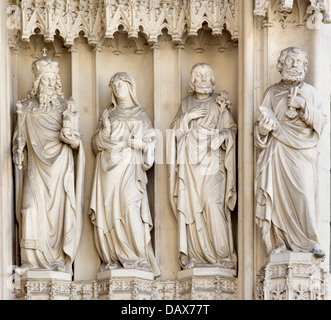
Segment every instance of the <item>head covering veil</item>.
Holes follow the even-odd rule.
[[[145,111],[141,106],[137,98],[136,93],[136,85],[133,77],[129,74],[125,72],[118,72],[113,75],[110,80],[109,85],[111,92],[111,100],[113,108],[108,117],[118,120],[135,120],[146,121],[151,122],[149,117]],[[118,103],[112,87],[113,82],[119,79],[127,83],[129,91],[130,96],[133,104],[131,107],[121,107]]]

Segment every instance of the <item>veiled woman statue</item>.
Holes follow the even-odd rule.
[[[90,212],[91,219],[94,226],[96,247],[102,261],[101,270],[123,267],[146,270],[154,273],[154,277],[161,274],[153,252],[150,233],[153,226],[146,189],[147,179],[146,171],[151,168],[154,162],[154,153],[156,138],[152,124],[147,114],[138,102],[136,95],[136,86],[133,78],[128,73],[120,72],[112,76],[109,84],[112,96],[112,105],[104,111],[97,130],[93,137],[93,146],[96,156],[96,165],[91,199]]]
[[[77,127],[77,114],[74,101],[64,99],[59,75],[58,63],[45,55],[33,63],[32,70],[35,76],[35,81],[27,99],[17,102],[17,121],[13,139],[13,156],[15,165],[16,193],[16,214],[19,225],[21,272],[30,269],[45,269],[72,273],[72,265],[80,240],[82,224],[83,188],[85,160],[83,147]]]

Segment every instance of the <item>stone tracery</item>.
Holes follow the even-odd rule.
[[[212,30],[213,35],[221,35],[225,25],[234,40],[238,38],[238,9],[237,0],[198,1],[194,0],[174,1],[160,1],[132,0],[120,1],[106,0],[102,1],[98,0],[90,1],[83,0],[59,1],[45,1],[23,0],[11,4],[9,11],[10,19],[10,29],[20,30],[22,40],[27,41],[37,31],[44,36],[45,42],[52,42],[57,32],[64,40],[66,46],[70,47],[82,30],[90,46],[95,46],[104,38],[112,38],[119,27],[128,33],[128,38],[137,39],[139,31],[144,34],[150,45],[158,43],[158,36],[162,34],[162,30],[166,28],[171,36],[174,43],[180,43],[184,35],[195,36],[205,21]]]

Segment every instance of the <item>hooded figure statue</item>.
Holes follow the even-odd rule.
[[[93,137],[93,146],[96,157],[96,162],[90,208],[91,220],[94,226],[96,247],[102,262],[100,270],[104,270],[122,267],[145,270],[151,272],[156,276],[161,274],[152,248],[150,232],[153,226],[146,189],[147,181],[146,171],[151,168],[154,162],[154,153],[156,138],[152,124],[147,114],[140,105],[136,97],[136,86],[133,78],[128,73],[119,72],[112,77],[109,84],[111,91],[112,105],[104,111],[99,123],[99,127]]]

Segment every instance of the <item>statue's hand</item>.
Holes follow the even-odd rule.
[[[290,95],[288,99],[288,106],[292,108],[299,109],[304,109],[305,107],[305,99],[301,97],[298,95],[292,96]]]
[[[207,113],[207,108],[204,106],[199,106],[194,108],[188,112],[189,121],[203,117],[207,116],[208,112]]]
[[[129,148],[130,147],[134,149],[143,149],[144,145],[144,142],[138,137],[134,135],[133,138],[129,138],[128,141]]]
[[[224,133],[220,132],[219,132],[212,138],[211,143],[211,147],[214,151],[215,150],[219,149],[221,145],[222,145],[225,140],[225,136]]]
[[[260,121],[258,126],[258,130],[261,135],[266,135],[273,130],[277,128],[277,123],[273,120],[270,118],[266,116],[265,115],[261,121]]]
[[[65,143],[71,146],[71,148],[76,149],[79,145],[80,142],[78,138],[74,135],[70,129],[65,128],[65,129],[63,128],[60,133],[59,136],[60,140]]]
[[[288,99],[288,103],[289,109],[286,113],[286,114],[290,119],[294,119],[298,114],[297,110],[301,110],[304,111],[305,107],[305,99],[297,95],[289,95]]]

